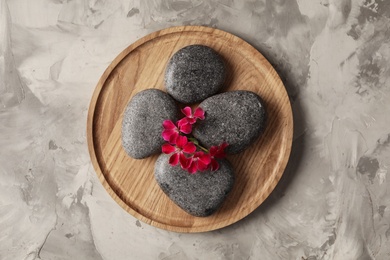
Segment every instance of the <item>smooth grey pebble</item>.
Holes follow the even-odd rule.
[[[251,91],[238,91],[226,92],[210,97],[198,105],[205,110],[205,119],[198,122],[193,131],[195,138],[208,148],[214,145],[219,145],[223,142],[226,142],[230,145],[226,148],[226,152],[230,154],[236,154],[246,149],[258,138],[265,128],[266,120],[266,111],[262,99],[256,94]]]
[[[203,45],[191,45],[183,48],[176,52],[168,62],[165,74],[165,84],[167,91],[172,97],[178,101],[186,104],[199,102],[216,93],[222,88],[226,75],[226,71],[224,62],[221,56],[211,48]]]
[[[200,217],[205,217],[210,215],[218,209],[232,188],[234,183],[234,173],[231,164],[225,159],[219,160],[220,168],[216,171],[209,171],[199,172],[192,174],[182,169],[179,165],[175,166],[170,166],[169,161],[170,155],[162,154],[158,157],[155,166],[155,178],[159,186],[170,199],[177,205],[189,214]]]
[[[162,124],[164,120],[171,120],[175,123],[178,119],[178,109],[174,100],[166,93],[160,90],[154,89],[146,89],[136,94],[129,102],[124,113],[122,125],[122,145],[128,155],[136,159],[140,159],[148,157],[161,151],[161,146],[163,145],[164,141],[161,135],[163,130]]]

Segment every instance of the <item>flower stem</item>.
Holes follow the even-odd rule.
[[[203,150],[203,151],[208,153],[209,152],[207,148],[204,147],[199,144],[198,140],[192,137],[188,138],[188,140],[194,143],[199,149]]]

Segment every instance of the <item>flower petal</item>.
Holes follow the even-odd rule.
[[[216,158],[217,158],[221,159],[226,157],[226,154],[222,151],[217,151],[219,152],[215,155],[213,156]]]
[[[215,171],[219,169],[219,163],[214,159],[212,159],[210,164],[212,172],[213,171]]]
[[[212,156],[214,156],[218,151],[218,147],[216,146],[211,146],[209,150],[209,154]]]
[[[184,133],[185,134],[190,134],[192,131],[192,125],[190,124],[186,124],[181,126],[180,127],[180,132]]]
[[[193,117],[194,115],[194,119],[195,118],[202,120],[205,118],[204,114],[205,114],[204,110],[200,107],[197,107],[195,111]]]
[[[173,130],[177,128],[177,126],[170,120],[165,120],[164,119],[163,124],[164,129],[169,129]]]
[[[162,145],[162,152],[166,154],[169,154],[175,152],[176,148],[173,146],[169,144],[166,143]]]
[[[180,129],[183,125],[189,124],[189,119],[186,117],[183,118],[177,121],[177,124]]]
[[[197,163],[197,169],[201,171],[205,171],[208,167],[208,164],[203,163],[202,161],[198,160]]]
[[[183,149],[183,148],[188,142],[187,137],[185,136],[181,136],[179,135],[176,140],[176,144],[179,148]]]
[[[172,144],[176,144],[177,139],[179,136],[180,135],[176,132],[174,132],[169,138],[169,142]]]
[[[184,145],[183,150],[183,152],[191,154],[195,152],[196,151],[196,147],[192,142],[188,142],[188,143]]]
[[[188,168],[187,169],[188,172],[192,174],[196,173],[197,169],[197,166],[195,161],[192,161],[192,162]]]
[[[207,165],[210,164],[211,160],[211,158],[210,154],[207,153],[207,154],[203,152],[199,152],[201,153],[196,157],[198,157],[198,161],[200,161],[205,164]]]
[[[192,116],[192,111],[191,107],[188,106],[186,107],[181,110],[184,115],[189,118],[193,117]]]
[[[225,150],[224,152],[225,148],[229,145],[225,142],[224,142],[219,146],[217,147],[217,151],[212,155],[216,158],[222,158],[226,157]]]
[[[165,141],[169,141],[171,136],[175,133],[174,130],[168,129],[164,130],[163,129],[162,136]]]
[[[178,164],[179,160],[179,155],[178,153],[174,153],[170,158],[169,160],[169,164],[173,166],[176,166]]]
[[[220,146],[220,148],[223,152],[225,148],[228,147],[228,143],[227,142],[223,142]]]
[[[187,169],[190,165],[192,161],[192,157],[188,158],[182,153],[180,153],[179,161],[181,166],[183,169]]]

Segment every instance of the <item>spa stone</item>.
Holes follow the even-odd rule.
[[[165,75],[165,84],[167,91],[172,97],[178,101],[186,104],[199,102],[216,93],[222,88],[226,74],[225,64],[221,56],[215,51],[207,46],[199,45],[191,45],[181,49],[174,54],[168,63]]]
[[[260,135],[265,130],[266,116],[266,111],[262,99],[255,93],[248,91],[230,91],[210,97],[202,102],[199,106],[205,111],[205,119],[198,122],[194,129],[193,134],[204,146],[209,147],[220,144],[226,141],[229,145],[226,149],[226,153],[233,154],[239,153],[249,147]]]
[[[161,151],[161,147],[164,141],[161,135],[163,128],[162,124],[164,120],[171,120],[175,122],[178,118],[178,110],[174,100],[166,93],[160,90],[154,89],[146,89],[136,94],[129,102],[124,113],[122,125],[122,145],[128,155],[136,159],[140,159],[145,158]]]
[[[234,183],[234,176],[233,169],[229,162],[225,159],[219,161],[220,168],[216,171],[209,171],[199,172],[192,174],[182,169],[179,165],[175,166],[170,165],[169,162],[170,155],[161,154],[158,158],[155,165],[155,178],[158,184],[167,196],[177,205],[185,211],[193,216],[204,217],[208,216],[215,212],[220,206],[232,188]]]

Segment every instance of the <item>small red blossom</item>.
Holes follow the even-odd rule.
[[[184,119],[179,120],[179,125],[181,124],[186,125],[184,124],[189,124],[191,125],[196,123],[197,119],[203,120],[205,118],[204,111],[202,108],[198,107],[195,110],[193,114],[192,111],[191,107],[189,107],[187,106],[181,110],[182,112],[186,117],[182,118]]]
[[[196,147],[192,142],[188,142],[188,140],[186,136],[180,136],[180,134],[177,138],[176,142],[176,146],[167,143],[162,146],[162,152],[166,154],[170,154],[173,153],[169,159],[169,163],[173,166],[177,165],[180,161],[180,164],[183,169],[187,169],[189,166],[190,162],[188,158],[186,157],[185,153],[190,154],[191,154],[195,153],[196,149]]]
[[[175,143],[177,138],[179,135],[179,130],[177,126],[170,120],[165,120],[163,123],[163,127],[164,129],[162,133],[162,136],[164,140],[169,142],[173,144]]]
[[[210,154],[206,153],[202,152],[204,151],[198,151],[200,152],[196,152],[193,156],[189,158],[190,162],[187,170],[192,174],[194,174],[197,170],[202,171],[208,170],[211,160]]]
[[[182,111],[185,117],[174,123],[170,120],[165,120],[163,123],[163,127],[162,138],[169,143],[162,144],[162,152],[166,154],[172,154],[169,159],[169,164],[173,166],[180,164],[181,168],[192,174],[196,173],[198,171],[203,171],[208,170],[215,171],[219,169],[219,164],[217,160],[225,157],[226,155],[224,150],[229,145],[225,142],[218,146],[213,146],[208,150],[200,145],[197,140],[189,135],[192,131],[192,125],[195,124],[198,119],[202,121],[205,117],[203,109],[198,107],[193,113],[191,107],[185,107]],[[200,151],[196,151],[198,147]],[[188,140],[187,136],[190,137]]]
[[[192,132],[192,126],[188,124],[188,125],[177,126],[170,120],[165,120],[163,123],[163,127],[164,129],[162,133],[162,136],[165,141],[167,141],[172,144],[175,144],[178,137],[179,137],[180,133],[188,134]]]
[[[229,145],[225,142],[224,142],[219,146],[214,146],[210,147],[209,152],[211,160],[210,165],[210,169],[213,171],[215,171],[219,169],[219,164],[217,160],[215,159],[221,159],[225,157],[226,155],[224,149]]]
[[[224,149],[229,145],[225,142],[224,142],[219,146],[211,146],[209,150],[210,155],[213,157],[218,158],[220,159],[225,157],[226,155]]]
[[[192,125],[188,123],[182,121],[182,119],[177,122],[177,123],[179,127],[180,131],[181,132],[185,134],[190,134],[192,131]]]

